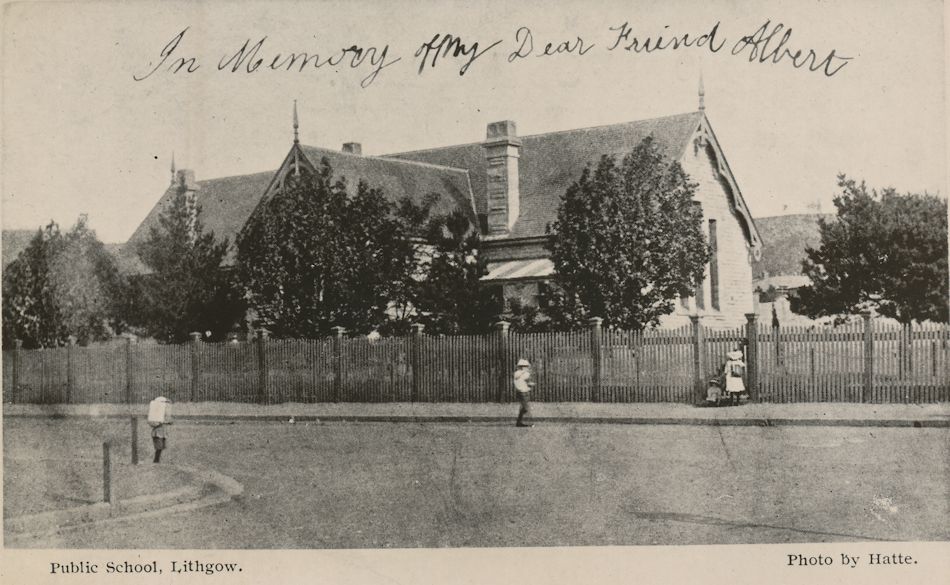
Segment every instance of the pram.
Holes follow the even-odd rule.
[[[722,375],[722,368],[720,368],[720,373],[709,378],[707,385],[706,403],[710,406],[721,406],[723,402],[730,403],[732,398],[726,396],[724,378]]]

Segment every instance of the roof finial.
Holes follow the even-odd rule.
[[[171,165],[170,169],[171,173],[171,183],[173,184],[175,183],[176,175],[176,171],[174,151],[172,151],[171,156]]]
[[[297,109],[297,100],[294,100],[293,111],[293,120],[294,140],[294,144],[299,144],[299,140],[298,131],[299,125]]]
[[[700,72],[698,93],[699,99],[699,111],[704,111],[705,109],[704,98],[705,94],[704,90],[703,75],[701,70]]]

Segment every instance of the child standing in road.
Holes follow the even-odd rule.
[[[741,350],[737,349],[727,354],[727,361],[724,368],[725,385],[725,389],[731,398],[733,405],[739,405],[739,395],[745,391],[743,376],[745,372],[745,364],[743,360],[743,355]]]
[[[150,402],[147,420],[152,429],[151,434],[155,451],[153,462],[159,464],[162,451],[166,448],[167,433],[166,426],[172,424],[168,404],[172,401],[162,396],[160,396]]]
[[[527,360],[522,358],[518,361],[516,370],[513,375],[514,385],[520,404],[516,426],[521,427],[532,427],[534,424],[524,423],[525,414],[530,416],[530,392],[535,383],[531,379],[530,364]]]

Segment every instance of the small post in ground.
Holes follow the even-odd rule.
[[[113,488],[113,482],[111,464],[111,443],[107,441],[103,443],[103,501],[111,505],[115,504],[115,496]]]
[[[131,432],[131,462],[134,466],[138,464],[138,419],[134,414],[130,416]]]

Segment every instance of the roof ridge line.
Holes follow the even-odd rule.
[[[591,130],[613,126],[625,125],[690,115],[698,115],[704,113],[697,110],[680,113],[641,119],[618,122],[568,129],[551,131],[517,136],[519,139],[553,135],[587,130]],[[400,152],[382,155],[384,158],[442,150],[450,148],[458,148],[484,144],[484,141],[446,145]]]
[[[334,150],[327,148],[301,144],[301,148],[308,148],[325,151],[338,155],[354,157],[361,159],[380,160],[387,162],[393,162],[403,164],[433,168],[459,172],[467,175],[469,171],[466,169],[417,161],[392,158],[388,155],[364,155]]]

